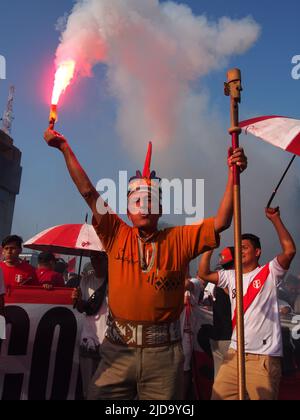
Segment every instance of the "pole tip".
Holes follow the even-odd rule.
[[[234,69],[230,69],[227,73],[227,77],[228,83],[230,83],[234,81],[241,81],[241,70],[237,68],[232,68]]]

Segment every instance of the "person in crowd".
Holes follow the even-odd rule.
[[[0,262],[0,268],[2,269],[4,277],[4,282],[7,288],[11,287],[22,286],[26,285],[27,286],[37,285],[37,281],[35,269],[29,264],[25,261],[22,261],[19,257],[22,251],[23,239],[19,236],[15,235],[11,235],[2,240],[2,249],[3,261]]]
[[[232,332],[231,313],[231,305],[228,293],[228,289],[222,289],[209,282],[205,290],[207,291],[207,295],[210,294],[213,313],[213,324],[212,328],[208,329],[210,342],[211,352],[214,363],[214,377],[216,378],[220,368],[228,351],[230,345]],[[234,247],[226,247],[221,251],[219,261],[219,269],[228,270],[234,270]]]
[[[65,283],[67,282],[68,266],[67,262],[61,257],[56,257],[55,268],[54,266],[54,271],[62,275]]]
[[[38,257],[38,266],[36,272],[38,283],[40,285],[46,289],[52,289],[56,287],[65,287],[64,279],[62,274],[56,272],[55,270],[56,258],[52,253],[48,252],[41,252]]]
[[[204,285],[199,278],[191,278],[189,274],[185,281],[184,308],[180,318],[182,342],[184,357],[184,394],[183,396],[184,400],[190,399],[193,394],[193,390],[192,383],[193,385],[192,370],[192,362],[194,347],[194,335],[196,330],[197,322],[195,318],[197,315],[194,310],[197,305],[199,305],[199,301],[204,289]]]
[[[93,212],[93,225],[108,254],[109,264],[109,312],[106,338],[102,345],[102,359],[93,379],[93,384],[89,392],[89,399],[132,400],[174,400],[182,398],[183,386],[183,358],[179,320],[183,307],[184,286],[185,276],[189,263],[204,251],[215,248],[219,242],[219,233],[228,228],[231,224],[233,208],[233,177],[232,166],[237,164],[242,171],[248,165],[242,148],[235,150],[228,159],[229,173],[227,187],[216,217],[202,221],[194,225],[175,227],[159,231],[158,222],[162,214],[160,179],[150,170],[151,146],[148,152],[143,173],[137,171],[136,176],[130,180],[128,190],[128,215],[133,227],[128,225],[108,207],[95,188],[82,168],[67,141],[62,135],[49,128],[45,133],[44,137],[49,146],[56,148],[63,154],[70,174],[77,188]]]
[[[106,254],[96,252],[91,255],[91,263],[86,264],[84,268],[82,278],[80,283],[80,287],[73,292],[72,296],[75,306],[79,312],[85,314],[81,336],[80,355],[80,364],[83,383],[84,398],[87,398],[89,386],[92,378],[101,360],[100,349],[104,339],[107,325],[108,308],[107,303],[108,279],[108,268]]]
[[[255,234],[242,234],[242,258],[244,303],[246,378],[246,389],[250,400],[277,400],[281,376],[281,358],[283,354],[281,330],[277,293],[277,289],[282,281],[296,253],[296,245],[281,219],[279,208],[274,209],[268,208],[265,216],[271,221],[278,235],[282,250],[272,261],[261,267],[259,263],[261,255],[261,244],[259,239]],[[211,251],[202,256],[199,268],[199,275],[206,281],[211,282],[224,289],[228,289],[232,308],[232,323],[233,331],[230,349],[220,369],[214,384],[212,399],[234,400],[238,399],[237,356],[236,307],[235,270],[212,272],[210,268]]]

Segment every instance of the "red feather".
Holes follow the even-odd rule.
[[[143,178],[150,178],[151,171],[150,167],[151,168],[152,149],[152,142],[149,142],[147,155],[146,158],[143,171]]]

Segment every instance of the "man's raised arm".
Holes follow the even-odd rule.
[[[272,223],[278,235],[281,245],[282,249],[282,253],[277,256],[278,261],[283,269],[288,270],[293,259],[296,253],[296,246],[292,237],[283,223],[281,219],[280,214],[279,208],[274,209],[270,208],[266,208],[266,216]]]
[[[219,281],[219,277],[218,272],[212,272],[211,269],[211,259],[213,252],[214,251],[206,251],[201,257],[201,258],[198,269],[198,275],[203,281],[211,283],[217,285]]]
[[[69,173],[75,184],[80,193],[83,197],[91,209],[96,220],[98,222],[101,216],[97,211],[97,201],[101,198],[77,159],[71,148],[68,143],[66,138],[57,132],[52,130],[48,128],[44,134],[44,138],[50,147],[59,149],[63,153]]]

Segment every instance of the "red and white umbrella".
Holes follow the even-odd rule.
[[[291,159],[277,186],[273,192],[266,207],[270,207],[275,196],[284,179],[295,159],[298,154],[300,157],[300,121],[292,118],[279,116],[263,116],[244,121],[240,123],[240,126],[245,133],[249,133],[277,147],[294,154],[293,158]]]
[[[240,126],[246,134],[249,133],[273,145],[296,155],[300,155],[300,120],[294,119],[288,117],[274,116],[263,116],[244,121],[240,123]]]
[[[71,255],[89,257],[92,251],[105,252],[104,247],[92,225],[86,224],[66,224],[47,229],[25,242],[24,247],[35,250],[55,253],[67,255]]]

